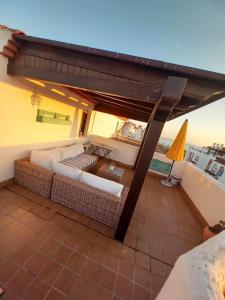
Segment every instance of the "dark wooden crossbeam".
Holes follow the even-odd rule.
[[[115,238],[123,242],[125,236],[137,202],[144,182],[145,177],[149,169],[150,163],[153,157],[159,138],[165,123],[174,107],[180,100],[184,91],[187,81],[187,79],[174,77],[169,77],[165,85],[160,99],[158,103],[155,107],[152,113],[147,126],[142,146],[140,149],[140,153],[137,160],[135,173],[131,184],[125,204],[121,215],[115,235]]]

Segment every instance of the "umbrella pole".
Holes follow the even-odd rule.
[[[168,180],[170,176],[173,168],[173,166],[175,162],[174,159],[171,165],[171,167],[167,178]]]
[[[175,161],[173,159],[173,162],[172,162],[170,170],[166,180],[161,180],[161,184],[163,184],[163,185],[168,187],[172,187],[173,185],[170,181],[169,179],[172,171],[173,167]]]

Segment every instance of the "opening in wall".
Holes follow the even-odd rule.
[[[88,113],[84,111],[82,112],[81,123],[79,132],[79,136],[83,136],[85,133],[86,126]]]

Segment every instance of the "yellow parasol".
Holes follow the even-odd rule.
[[[180,161],[184,159],[185,142],[186,138],[188,124],[188,120],[186,119],[183,124],[172,145],[166,154],[166,157],[172,160],[173,162],[171,166],[170,172],[169,172],[167,180],[167,182],[169,178],[175,161]]]

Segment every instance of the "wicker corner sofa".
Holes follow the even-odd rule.
[[[120,216],[128,193],[128,188],[124,186],[120,197],[117,197],[109,193],[94,187],[87,185],[87,184],[71,178],[56,174],[52,171],[45,169],[30,162],[29,159],[20,159],[15,162],[15,182],[31,191],[36,193],[46,198],[51,198],[52,200],[77,211],[111,227],[116,228]]]

